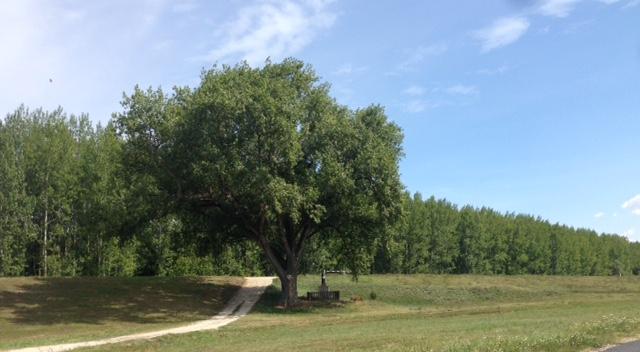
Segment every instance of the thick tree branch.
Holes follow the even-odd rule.
[[[282,264],[278,259],[270,245],[264,235],[256,232],[254,232],[258,241],[258,243],[263,250],[267,257],[267,258],[271,263],[280,279],[283,281],[286,279],[286,272]]]

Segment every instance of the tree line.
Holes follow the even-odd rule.
[[[123,164],[124,141],[112,124],[93,126],[87,115],[69,117],[60,109],[50,112],[21,107],[0,121],[0,276],[41,275],[67,276],[88,275],[104,276],[157,275],[265,274],[271,271],[258,248],[248,241],[228,243],[210,236],[188,227],[189,217],[179,213],[165,214],[155,200],[153,184],[140,179],[132,183]],[[597,275],[637,274],[640,269],[640,245],[616,234],[599,234],[592,230],[572,228],[527,215],[498,212],[490,208],[458,207],[449,201],[406,194],[402,198],[403,215],[397,223],[385,229],[369,247],[357,254],[363,272],[382,273],[441,273]],[[335,241],[313,240],[301,265],[302,271],[315,272],[328,268],[348,269],[346,260]]]
[[[640,267],[640,245],[621,236],[555,224],[533,216],[498,212],[489,208],[459,207],[445,200],[403,193],[396,166],[401,155],[401,132],[376,105],[355,112],[335,103],[310,67],[291,59],[279,64],[268,63],[261,70],[242,65],[204,72],[200,87],[175,89],[173,95],[157,90],[136,90],[123,101],[124,112],[116,115],[106,126],[93,125],[87,115],[69,116],[60,109],[48,111],[19,108],[0,120],[0,276],[256,275],[276,274],[287,280],[288,273],[315,272],[325,269],[348,269],[355,273],[415,273],[596,275],[638,274]]]
[[[118,136],[113,124],[93,126],[87,115],[68,116],[60,109],[50,112],[21,107],[0,121],[0,276],[40,275],[45,276],[74,276],[87,275],[98,276],[232,274],[239,275],[261,271],[263,266],[256,249],[242,243],[233,243],[223,246],[186,235],[190,232],[178,214],[163,214],[163,207],[155,202],[153,185],[140,180],[134,181],[128,177],[123,163],[124,139]]]
[[[592,230],[568,227],[528,215],[509,213],[501,213],[487,207],[477,208],[466,206],[459,208],[450,202],[432,197],[425,200],[418,193],[412,197],[406,195],[404,201],[405,216],[396,229],[380,239],[373,257],[372,270],[376,272],[425,273],[492,274],[605,275],[638,274],[640,267],[640,243],[629,242],[627,238],[613,234],[599,234]]]

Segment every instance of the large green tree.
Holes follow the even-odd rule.
[[[402,187],[399,179],[398,164],[401,154],[402,133],[398,126],[389,122],[381,106],[373,106],[354,111],[338,104],[329,94],[329,85],[319,83],[318,77],[310,67],[292,58],[276,64],[267,62],[263,68],[252,68],[245,64],[203,72],[201,85],[194,89],[177,89],[171,97],[159,91],[136,91],[124,100],[125,112],[117,116],[117,123],[128,144],[129,165],[144,174],[151,176],[159,191],[158,197],[190,208],[229,226],[226,236],[251,239],[259,245],[281,282],[283,305],[295,304],[297,297],[297,278],[306,243],[315,236],[335,239],[339,251],[357,268],[358,260],[384,227],[395,221],[401,212]]]
[[[73,172],[76,162],[74,146],[75,142],[66,122],[66,118],[61,109],[50,112],[38,110],[29,115],[29,122],[33,124],[31,132],[26,139],[26,169],[27,193],[34,198],[34,221],[40,233],[40,241],[41,255],[40,272],[44,277],[49,274],[50,255],[54,258],[54,265],[60,267],[59,261],[64,254],[60,246],[54,246],[55,243],[65,241],[70,233],[70,229],[73,225],[72,208],[72,201],[77,174]]]
[[[31,220],[32,203],[27,195],[24,171],[24,155],[18,151],[25,147],[21,144],[20,129],[11,122],[4,125],[0,119],[0,276],[15,276],[23,274],[27,265],[27,251],[28,243],[33,240],[35,236]]]

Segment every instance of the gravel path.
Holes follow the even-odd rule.
[[[79,348],[91,347],[103,345],[145,339],[150,339],[171,334],[181,334],[206,330],[214,330],[231,323],[248,314],[251,309],[258,300],[264,291],[273,281],[273,277],[247,277],[241,288],[218,315],[206,320],[195,322],[191,324],[179,327],[149,332],[90,341],[25,348],[6,351],[9,352],[54,352],[67,351]]]

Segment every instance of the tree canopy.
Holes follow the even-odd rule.
[[[277,64],[267,63],[263,68],[252,68],[245,64],[204,72],[199,86],[193,90],[178,89],[168,98],[160,91],[138,89],[124,101],[125,112],[117,117],[117,124],[130,149],[131,165],[152,176],[163,191],[178,203],[199,211],[208,218],[222,218],[231,225],[227,236],[248,238],[259,245],[282,283],[284,305],[295,303],[300,262],[307,241],[315,236],[336,238],[344,251],[357,252],[371,243],[384,227],[392,223],[400,216],[402,187],[399,178],[398,165],[402,152],[402,134],[400,128],[389,122],[381,106],[373,106],[354,111],[338,104],[329,94],[328,85],[319,83],[316,73],[299,61],[290,59]],[[354,260],[352,270],[358,270]]]

